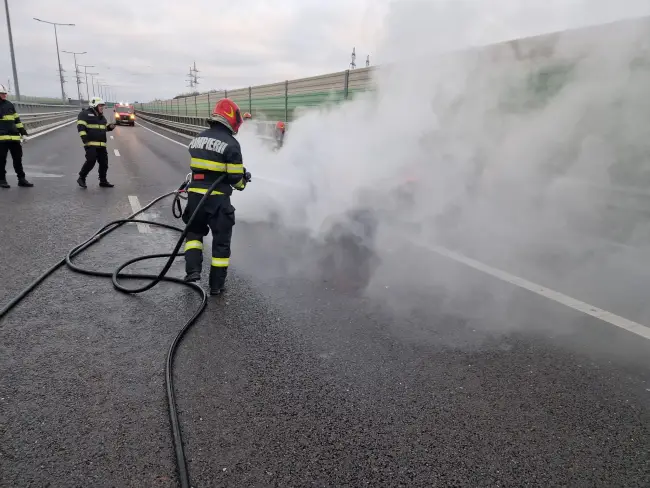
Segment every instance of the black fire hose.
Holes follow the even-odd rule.
[[[188,180],[177,190],[161,195],[150,202],[141,209],[126,218],[113,221],[104,226],[88,239],[70,250],[65,258],[55,264],[47,270],[0,310],[0,321],[41,283],[58,269],[64,265],[76,272],[86,275],[111,278],[114,288],[123,293],[134,294],[149,290],[162,281],[178,283],[192,288],[201,295],[201,304],[199,308],[183,326],[169,346],[165,364],[165,380],[170,423],[180,485],[183,488],[190,488],[190,483],[175,398],[173,382],[173,362],[176,350],[185,334],[206,308],[208,296],[205,290],[197,283],[188,283],[179,278],[166,276],[176,257],[183,256],[185,252],[178,252],[188,232],[189,227],[213,190],[225,178],[225,174],[215,180],[199,202],[184,228],[147,220],[135,219],[135,217],[144,212],[160,201],[171,195],[175,196],[172,208],[174,216],[179,218],[181,214],[180,198],[182,193],[190,181]],[[128,260],[111,273],[82,268],[74,263],[73,259],[112,232],[127,223],[142,223],[177,231],[181,234],[172,253],[145,255]],[[169,258],[158,275],[144,274],[126,274],[121,271],[134,263],[150,259],[165,258]],[[151,280],[148,284],[137,288],[128,288],[119,283],[119,279]]]

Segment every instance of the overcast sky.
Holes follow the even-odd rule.
[[[146,101],[157,97],[166,98],[188,90],[186,73],[195,60],[200,71],[199,90],[232,89],[343,70],[348,67],[352,46],[357,48],[357,66],[363,66],[366,54],[370,54],[372,64],[381,63],[385,45],[395,47],[412,23],[421,27],[418,42],[440,48],[456,48],[623,18],[650,14],[650,0],[286,0],[113,0],[97,3],[74,0],[9,0],[20,85],[22,95],[60,96],[53,27],[36,21],[32,17],[57,22],[75,23],[76,27],[58,27],[60,50],[88,52],[78,58],[80,64],[95,65],[87,70],[96,72],[122,99]],[[4,12],[0,16],[0,84],[12,76]],[[61,53],[61,60],[67,75],[66,93],[76,98],[76,87],[73,81],[74,64],[72,55]],[[394,20],[397,9],[408,12],[396,27]]]

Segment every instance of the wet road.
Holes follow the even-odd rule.
[[[235,228],[228,296],[214,300],[180,347],[175,374],[182,423],[193,486],[648,486],[650,482],[650,341],[405,242],[399,249],[414,259],[379,266],[363,294],[347,274],[343,280],[327,263],[328,252],[305,237],[267,224],[250,224],[240,219]],[[184,287],[165,284],[137,297],[117,294],[108,280],[83,277],[61,269],[0,323],[0,486],[177,486],[163,383],[163,360],[170,341],[198,299]],[[119,127],[109,143],[111,189],[99,189],[92,172],[87,191],[80,190],[74,181],[83,158],[74,127],[67,127],[29,142],[25,149],[27,170],[37,187],[0,192],[2,240],[0,301],[4,304],[30,281],[105,222],[131,213],[130,196],[144,204],[159,194],[178,187],[187,172],[187,150],[140,127]],[[166,231],[141,232],[134,226],[117,232],[79,259],[90,267],[110,270],[131,256],[171,249],[175,235]],[[150,213],[151,218],[173,222],[169,201]],[[182,266],[175,265],[171,273],[182,276]]]

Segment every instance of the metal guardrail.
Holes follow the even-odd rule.
[[[15,107],[17,112],[22,116],[22,114],[31,113],[59,112],[64,111],[81,111],[78,105],[61,104],[41,103],[23,102],[11,101]]]
[[[20,118],[29,134],[32,135],[57,126],[75,119],[80,110],[78,105],[48,103],[38,102],[12,101]]]
[[[135,109],[137,116],[143,120],[178,133],[192,137],[204,130],[208,127],[207,117],[191,117],[144,111]],[[262,139],[269,141],[275,141],[274,134],[275,122],[269,121],[245,121],[244,124],[251,124],[255,125],[256,131],[256,135]]]
[[[78,112],[77,110],[68,110],[64,111],[37,113],[19,113],[21,121],[23,122],[28,133],[34,134],[76,119]]]
[[[136,110],[136,117],[151,123],[171,130],[178,133],[189,136],[195,136],[199,133],[207,128],[207,122],[205,118],[177,116],[173,116],[168,114],[163,114],[152,112],[147,112],[139,110]]]

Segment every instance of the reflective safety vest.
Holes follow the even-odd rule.
[[[26,130],[18,115],[12,102],[5,100],[0,102],[0,142],[7,141],[20,141],[22,136],[26,136],[27,134]]]
[[[247,186],[244,177],[244,169],[240,145],[227,127],[219,123],[213,123],[210,128],[202,132],[190,142],[188,146],[191,158],[190,165],[192,172],[192,180],[188,188],[188,192],[205,194],[211,185],[216,179],[225,174],[225,178],[217,186],[210,195],[220,195],[231,196],[233,188],[241,191]]]
[[[103,114],[99,114],[92,108],[88,108],[81,111],[78,116],[77,125],[77,129],[84,146],[89,147],[106,147],[107,138],[106,134],[107,130],[107,120]]]

